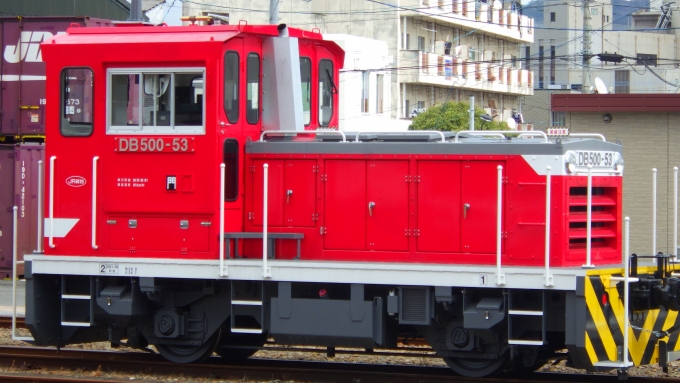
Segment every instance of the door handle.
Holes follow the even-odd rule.
[[[289,203],[290,199],[291,195],[292,197],[293,191],[291,190],[287,190],[286,193],[286,203]]]
[[[375,202],[369,202],[368,205],[369,212],[369,216],[372,216],[372,211],[375,206],[376,206]]]
[[[470,204],[466,203],[465,203],[463,207],[464,209],[464,218],[466,218],[467,212],[467,210],[471,208]]]

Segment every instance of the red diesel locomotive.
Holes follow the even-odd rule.
[[[44,248],[26,257],[26,321],[36,344],[59,346],[81,342],[103,341],[143,348],[152,345],[167,359],[184,364],[200,360],[215,352],[229,359],[248,357],[269,338],[279,344],[391,348],[400,336],[421,336],[457,373],[481,377],[509,369],[534,369],[563,349],[572,366],[592,371],[667,361],[678,347],[677,332],[664,340],[639,329],[667,329],[677,323],[678,285],[669,256],[656,256],[658,268],[634,267],[630,285],[625,285],[621,205],[623,161],[621,146],[596,135],[550,139],[541,133],[463,132],[348,133],[337,131],[339,74],[344,54],[338,46],[317,33],[282,27],[240,25],[236,26],[73,28],[41,45],[47,68],[47,161],[44,171]],[[624,360],[616,352],[622,345],[630,351]]]

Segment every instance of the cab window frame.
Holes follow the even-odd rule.
[[[85,66],[78,66],[76,67],[66,67],[61,70],[60,77],[60,134],[64,137],[90,137],[94,132],[94,119],[95,77],[94,71],[92,68]],[[90,115],[90,122],[71,122],[65,119],[67,105],[65,94],[65,74],[71,70],[88,70],[90,73],[91,82],[90,91],[90,100],[88,104]],[[86,133],[71,132],[67,131],[72,127],[90,128]],[[74,107],[79,105],[69,105]],[[73,100],[70,97],[69,100]]]
[[[240,100],[241,96],[240,73],[240,55],[238,51],[229,50],[224,53],[223,60],[223,85],[222,83],[223,91],[223,109],[228,122],[231,124],[235,124],[239,122],[240,114]],[[236,85],[235,99],[231,99],[232,105],[232,109],[229,109],[227,103],[228,100],[227,95],[228,90],[226,85],[227,77],[227,66],[230,62],[226,57],[231,54],[234,54],[236,59],[236,70],[231,73],[236,75],[233,81]],[[233,108],[235,102],[237,108]],[[232,110],[232,113],[228,112]]]
[[[314,100],[313,93],[313,77],[312,79],[313,69],[312,61],[311,57],[305,56],[300,56],[300,71],[301,86],[303,101],[303,120],[304,126],[310,126],[312,118],[312,108],[313,104],[312,100]],[[307,87],[306,91],[302,89],[302,85],[305,83],[302,71],[303,65],[304,60],[310,72],[305,73],[308,77]],[[307,98],[308,108],[307,115],[305,117],[304,103],[305,105],[305,95]]]
[[[334,104],[335,92],[334,86],[335,82],[334,73],[335,75],[335,65],[331,59],[321,59],[318,63],[318,68],[317,83],[323,86],[319,86],[318,102],[319,102],[317,109],[318,114],[318,118],[317,118],[319,126],[328,127],[333,119],[335,112]],[[323,108],[330,108],[330,114],[325,122],[323,119],[324,117]],[[329,102],[328,106],[325,106],[323,97],[326,97],[326,91],[329,98]],[[330,64],[330,68],[323,68],[325,64]],[[320,81],[323,79],[328,79],[328,81],[323,83]]]

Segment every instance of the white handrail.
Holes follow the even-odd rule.
[[[501,230],[502,216],[502,174],[503,168],[501,165],[496,166],[498,171],[497,188],[497,238],[496,242],[497,252],[497,264],[496,285],[505,285],[505,276],[502,272],[501,267],[501,240],[502,234]]]
[[[629,336],[629,286],[629,262],[630,264],[629,255],[629,250],[630,230],[629,232],[630,220],[629,216],[624,218],[625,225],[625,234],[624,257],[624,330],[624,341],[623,352],[624,362],[627,366],[629,360],[628,358]]]
[[[43,200],[44,196],[43,185],[44,164],[42,160],[38,160],[38,189],[37,196],[38,194],[37,209],[37,234],[36,253],[43,253],[43,245],[44,241],[43,230],[44,223],[43,212]]]
[[[587,166],[588,171],[587,182],[587,207],[586,246],[586,263],[581,267],[586,268],[591,268],[595,266],[592,264],[591,251],[591,238],[592,216],[592,164]]]
[[[546,177],[546,212],[545,235],[545,281],[544,285],[547,287],[554,286],[554,279],[550,272],[550,223],[551,216],[550,212],[551,204],[551,167],[547,165],[546,170],[547,170]]]
[[[267,252],[268,238],[267,240],[268,220],[268,165],[266,162],[263,166],[263,226],[263,248],[262,259],[263,257],[262,276],[264,278],[271,278],[271,269],[267,265],[267,260],[268,256]]]
[[[96,220],[97,198],[97,162],[99,159],[98,155],[93,158],[92,164],[93,168],[92,173],[92,232],[91,245],[94,250],[98,249],[96,242]]]
[[[598,138],[605,142],[606,142],[604,135],[597,133],[571,133],[570,132],[569,137],[589,137]]]
[[[678,256],[677,252],[678,244],[678,167],[674,167],[674,226],[673,245],[672,254],[675,254],[674,259],[677,260]]]
[[[504,138],[506,134],[517,134],[517,131],[490,131],[492,130],[485,131],[481,130],[477,131],[462,130],[464,131],[458,131],[454,139],[454,143],[459,143],[459,136],[462,134],[466,134],[478,136],[498,136]],[[521,138],[524,136],[540,136],[544,139],[544,143],[549,143],[548,136],[544,132],[540,131],[531,131],[527,132],[523,132],[517,136]]]
[[[220,231],[219,235],[220,241],[219,247],[220,267],[219,276],[223,277],[227,275],[224,271],[224,211],[225,184],[225,165],[223,162],[220,166],[220,202],[219,200],[220,208]]]
[[[49,220],[50,224],[49,241],[49,248],[56,248],[53,241],[54,237],[54,185],[55,164],[56,156],[50,156],[50,182],[49,191],[50,197],[49,206]]]
[[[12,277],[12,315],[11,332],[13,340],[24,341],[32,341],[35,339],[31,336],[26,337],[17,335],[16,332],[17,304],[16,293],[18,254],[18,221],[18,207],[14,205],[13,210],[13,255],[12,268],[13,272]]]
[[[657,213],[657,168],[652,168],[653,176],[653,183],[652,202],[653,206],[652,229],[653,234],[652,242],[652,255],[656,255],[657,244],[656,241],[656,235]]]
[[[364,131],[358,132],[355,136],[355,142],[360,142],[358,137],[362,134],[370,134],[368,133],[374,134],[378,133],[389,134],[410,134],[431,133],[435,133],[440,135],[441,141],[439,142],[446,142],[446,139],[444,135],[441,131],[433,130],[420,130],[416,131]]]
[[[345,133],[338,130],[334,130],[328,129],[330,130],[305,130],[301,131],[295,130],[267,130],[262,132],[259,141],[263,143],[265,135],[270,133],[274,134],[274,133],[297,134],[311,134],[309,133],[319,134],[323,133],[338,134],[342,136],[342,142],[347,142]]]

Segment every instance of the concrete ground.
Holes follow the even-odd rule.
[[[0,280],[0,316],[12,316],[12,280]],[[25,280],[17,280],[17,315],[23,318],[25,307]]]

